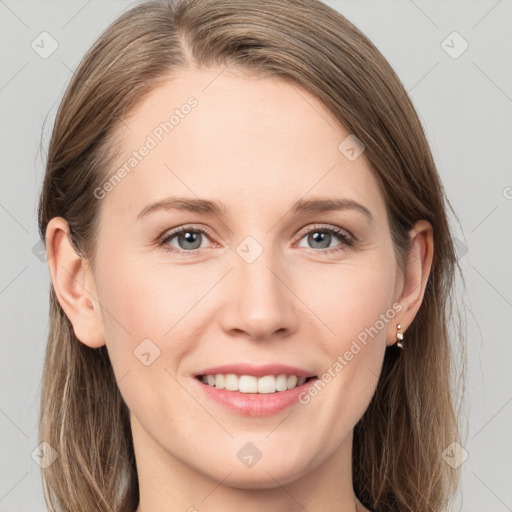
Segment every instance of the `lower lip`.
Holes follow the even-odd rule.
[[[231,391],[224,389],[218,389],[203,382],[195,377],[194,379],[203,390],[209,398],[227,408],[240,414],[251,416],[267,416],[279,413],[294,404],[298,403],[299,395],[307,390],[318,378],[316,377],[309,380],[300,386],[284,391],[269,393],[242,393],[238,391]]]

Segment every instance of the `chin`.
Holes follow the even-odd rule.
[[[225,485],[235,488],[246,489],[272,489],[295,481],[303,477],[312,466],[312,463],[303,463],[297,468],[297,462],[288,457],[282,458],[270,457],[265,461],[264,456],[251,467],[247,467],[235,457],[235,461],[212,457],[211,461],[217,461],[206,467],[200,468],[196,466],[196,469],[210,479],[221,482]]]
[[[288,484],[300,478],[305,473],[299,472],[290,467],[285,467],[273,465],[269,467],[267,466],[258,469],[254,468],[237,468],[224,480],[224,484],[234,488],[247,489],[271,489]],[[222,480],[227,475],[218,475],[218,479]]]

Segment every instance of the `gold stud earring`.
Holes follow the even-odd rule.
[[[397,326],[396,340],[396,344],[399,348],[403,349],[403,341],[404,337],[403,333],[399,332],[400,331],[402,327],[402,326],[400,322]]]

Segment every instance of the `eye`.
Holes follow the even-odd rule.
[[[329,226],[315,225],[313,229],[311,229],[303,234],[300,240],[307,239],[307,243],[312,244],[314,249],[311,252],[323,254],[330,253],[343,250],[347,247],[351,247],[356,244],[354,238],[345,231],[337,227]],[[328,249],[332,247],[331,243],[337,238],[343,241],[336,245],[331,249],[326,251],[320,249]]]
[[[167,251],[180,253],[193,252],[204,248],[202,243],[209,233],[206,230],[202,229],[193,228],[189,226],[183,226],[176,229],[169,233],[165,233],[159,240],[159,245],[168,245]],[[175,238],[177,246],[171,243]]]
[[[314,225],[313,229],[303,232],[300,241],[307,237],[307,242],[314,246],[311,248],[305,247],[309,252],[323,255],[345,249],[354,246],[356,242],[354,238],[343,229],[333,226]],[[207,247],[203,243],[205,239],[209,239],[209,231],[202,228],[194,228],[190,226],[182,226],[164,234],[158,239],[158,246],[164,246],[168,252],[174,252],[184,254],[188,253],[193,254]],[[333,247],[331,244],[337,238],[342,241]]]

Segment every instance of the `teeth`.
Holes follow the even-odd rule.
[[[245,393],[257,393],[259,390],[259,380],[254,376],[244,375],[237,378],[238,382],[236,390]],[[232,380],[235,382],[235,379]]]
[[[275,383],[276,391],[284,391],[288,389],[288,379],[286,375],[280,375],[275,379]]]
[[[276,378],[270,374],[269,376],[265,376],[257,379],[257,389],[258,393],[272,393],[276,392]]]
[[[294,375],[288,375],[281,374],[276,376],[268,375],[260,378],[249,375],[243,375],[239,376],[235,374],[219,374],[215,375],[201,375],[202,382],[218,389],[224,389],[232,391],[239,391],[243,393],[271,393],[285,391],[300,386],[305,383],[307,377],[298,377]]]
[[[225,376],[223,375],[217,375],[215,378],[214,382],[212,385],[216,386],[219,389],[224,389],[225,387]]]
[[[298,381],[297,377],[293,375],[292,375],[288,377],[287,381],[287,385],[288,389],[290,389],[296,386]]]
[[[233,374],[227,374],[225,377],[225,389],[232,391],[237,391],[239,388],[239,380],[237,376]],[[216,382],[214,384],[216,387]],[[214,378],[216,379],[216,375]]]

